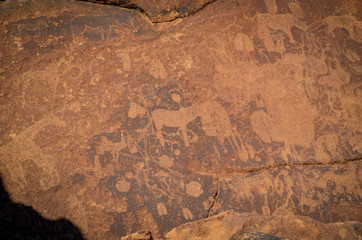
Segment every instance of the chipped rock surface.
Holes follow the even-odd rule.
[[[361,108],[362,42],[361,2],[357,0],[315,1],[280,0],[156,1],[110,1],[34,0],[29,1],[7,0],[0,3],[0,174],[13,200],[31,206],[48,219],[66,218],[76,224],[87,239],[116,239],[134,233],[156,238],[184,239],[186,224],[208,218],[192,224],[215,224],[226,232],[219,239],[243,239],[254,233],[292,239],[291,230],[302,232],[316,226],[315,234],[334,234],[335,238],[357,239],[361,231],[357,228],[362,220],[361,189],[362,126]],[[225,219],[235,217],[243,219],[250,217],[249,228],[223,228]]]

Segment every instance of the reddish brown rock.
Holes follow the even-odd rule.
[[[76,224],[88,239],[115,239],[140,230],[151,231],[154,238],[181,224],[202,219],[228,210],[276,217],[283,216],[300,218],[339,230],[337,222],[361,221],[361,160],[362,153],[361,120],[361,44],[362,40],[361,5],[360,1],[289,1],[285,0],[245,1],[216,1],[199,8],[199,0],[182,19],[168,23],[152,23],[149,18],[157,4],[141,5],[144,11],[76,1],[10,1],[0,2],[0,166],[2,178],[13,200],[32,206],[45,217],[52,219],[64,217]],[[175,1],[170,8],[182,6],[188,1]],[[165,0],[155,12],[165,9]]]
[[[201,10],[206,6],[211,3],[215,2],[215,0],[171,0],[173,1],[165,0],[152,0],[154,1],[146,0],[80,0],[83,1],[87,1],[92,3],[96,3],[116,6],[130,9],[134,9],[144,14],[154,23],[169,22],[175,20],[179,18],[183,18],[196,13]]]
[[[215,239],[242,240],[246,239],[265,240],[296,239],[358,239],[361,233],[361,223],[357,222],[349,222],[324,224],[307,217],[289,215],[287,216],[268,216],[252,213],[246,213],[224,212],[224,213],[210,218],[178,226],[167,233],[165,239],[174,240],[199,239]]]

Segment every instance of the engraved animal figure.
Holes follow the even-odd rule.
[[[45,191],[59,184],[59,176],[55,161],[57,161],[56,155],[44,153],[42,148],[36,143],[35,139],[39,132],[47,130],[49,126],[54,126],[63,128],[63,130],[67,129],[66,124],[61,120],[53,116],[48,116],[38,121],[33,125],[29,127],[21,133],[15,136],[13,141],[12,141],[6,145],[0,147],[0,171],[1,175],[7,173],[14,187],[10,189],[17,189],[17,191],[13,191],[15,199],[22,196],[20,193],[23,193],[29,184],[26,173],[26,169],[30,166],[29,164],[34,164],[41,170],[36,174],[39,181],[39,187]]]
[[[236,130],[233,129],[228,114],[223,106],[214,100],[209,99],[200,103],[196,103],[188,107],[180,107],[178,111],[160,109],[154,110],[151,114],[151,118],[156,130],[156,136],[160,141],[161,145],[164,146],[165,140],[161,130],[163,126],[174,127],[178,128],[182,135],[186,147],[189,147],[189,141],[187,135],[187,124],[199,116],[201,119],[203,129],[208,136],[218,137],[217,138],[222,144],[225,138],[232,142],[236,153],[243,159],[248,159],[248,156],[245,147],[239,134]],[[175,102],[180,103],[180,96],[177,94],[173,94],[172,98]]]
[[[107,139],[107,137],[102,136],[99,144],[97,147],[96,152],[98,156],[106,152],[110,152],[112,156],[113,161],[116,161],[118,157],[119,152],[124,148],[128,145],[127,144],[123,135],[122,138],[120,142],[113,142]]]
[[[223,106],[219,103],[213,100],[208,100],[197,104],[198,114],[201,118],[201,120],[204,132],[209,136],[216,137],[219,143],[223,144],[225,140],[229,141],[235,152],[241,159],[245,160],[249,158],[246,148],[240,135],[238,131],[232,127],[230,120],[229,115]]]
[[[163,147],[165,143],[161,130],[163,126],[173,127],[177,127],[180,131],[182,135],[186,148],[190,145],[187,136],[187,124],[196,118],[198,115],[195,108],[192,106],[189,107],[181,107],[178,111],[159,109],[155,110],[151,113],[151,117],[156,129],[156,135],[160,142]]]

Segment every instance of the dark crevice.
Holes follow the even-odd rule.
[[[208,210],[205,218],[208,218],[210,215],[212,210],[216,203],[217,198],[219,194],[219,178],[217,175],[216,184],[216,188],[215,193],[214,193],[212,202]]]
[[[128,2],[130,1],[128,0],[119,0],[115,1],[103,0],[93,0],[95,1],[89,0],[76,0],[86,2],[97,4],[108,5],[119,7],[127,9],[135,10],[139,12],[144,15],[152,21],[151,17],[144,9],[140,7],[136,4]]]
[[[243,169],[230,169],[232,168],[226,169],[222,169],[216,172],[217,176],[225,174],[247,174],[261,172],[269,170],[290,167],[303,167],[322,166],[326,166],[341,165],[346,164],[348,163],[362,160],[362,158],[355,158],[353,159],[345,159],[341,161],[337,161],[326,163],[319,162],[311,163],[286,163],[275,166],[267,166],[255,167]]]
[[[143,14],[152,21],[151,18],[151,16],[142,8],[135,4],[128,4],[130,5],[126,5],[124,8],[130,9],[138,11],[142,14]]]
[[[127,9],[135,10],[146,16],[152,23],[156,24],[161,23],[172,22],[178,19],[185,18],[189,16],[193,15],[199,12],[204,9],[204,8],[210,4],[215,2],[219,0],[211,0],[207,2],[199,8],[193,11],[188,12],[182,15],[176,16],[170,20],[158,21],[153,20],[149,13],[141,7],[134,3],[130,3],[130,1],[128,0],[76,0],[86,2],[97,4],[108,5],[115,6]]]
[[[184,15],[177,16],[174,18],[170,20],[160,21],[153,21],[151,20],[152,22],[156,24],[159,23],[163,23],[172,22],[178,19],[185,18],[189,16],[191,16],[195,14],[196,14],[201,11],[207,6],[210,4],[215,2],[219,0],[212,0],[208,2],[203,5],[199,8],[193,11],[189,12]]]

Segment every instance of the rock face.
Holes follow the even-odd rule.
[[[204,239],[253,240],[270,240],[293,239],[358,239],[361,233],[361,223],[357,222],[351,222],[347,221],[343,223],[322,223],[307,217],[289,215],[285,216],[267,216],[259,214],[247,213],[225,212],[221,214],[207,219],[178,226],[167,233],[165,239],[173,240]],[[267,232],[271,234],[263,233]]]
[[[201,10],[209,4],[214,2],[217,0],[176,0],[172,1],[166,0],[110,0],[79,0],[82,1],[87,1],[93,3],[103,4],[116,6],[130,9],[134,9],[139,11],[150,19],[154,23],[169,22],[175,20],[179,18],[183,18],[196,13]]]
[[[183,225],[170,232],[176,226],[210,217],[194,224],[211,224],[216,218],[221,230],[226,218],[251,218],[250,232],[237,226],[220,235],[220,239],[238,239],[258,237],[269,239],[280,237],[293,239],[291,231],[300,231],[300,236],[309,237],[298,227],[302,223],[309,230],[315,227],[316,238],[334,239],[357,239],[361,237],[358,226],[362,220],[361,191],[362,122],[361,106],[362,42],[361,2],[357,0],[311,1],[270,0],[168,1],[92,1],[123,6],[128,8],[76,1],[41,0],[23,1],[10,0],[0,3],[0,171],[5,185],[13,200],[31,206],[48,219],[66,218],[79,227],[87,239],[114,239],[143,230],[146,236],[155,238],[186,239]]]

